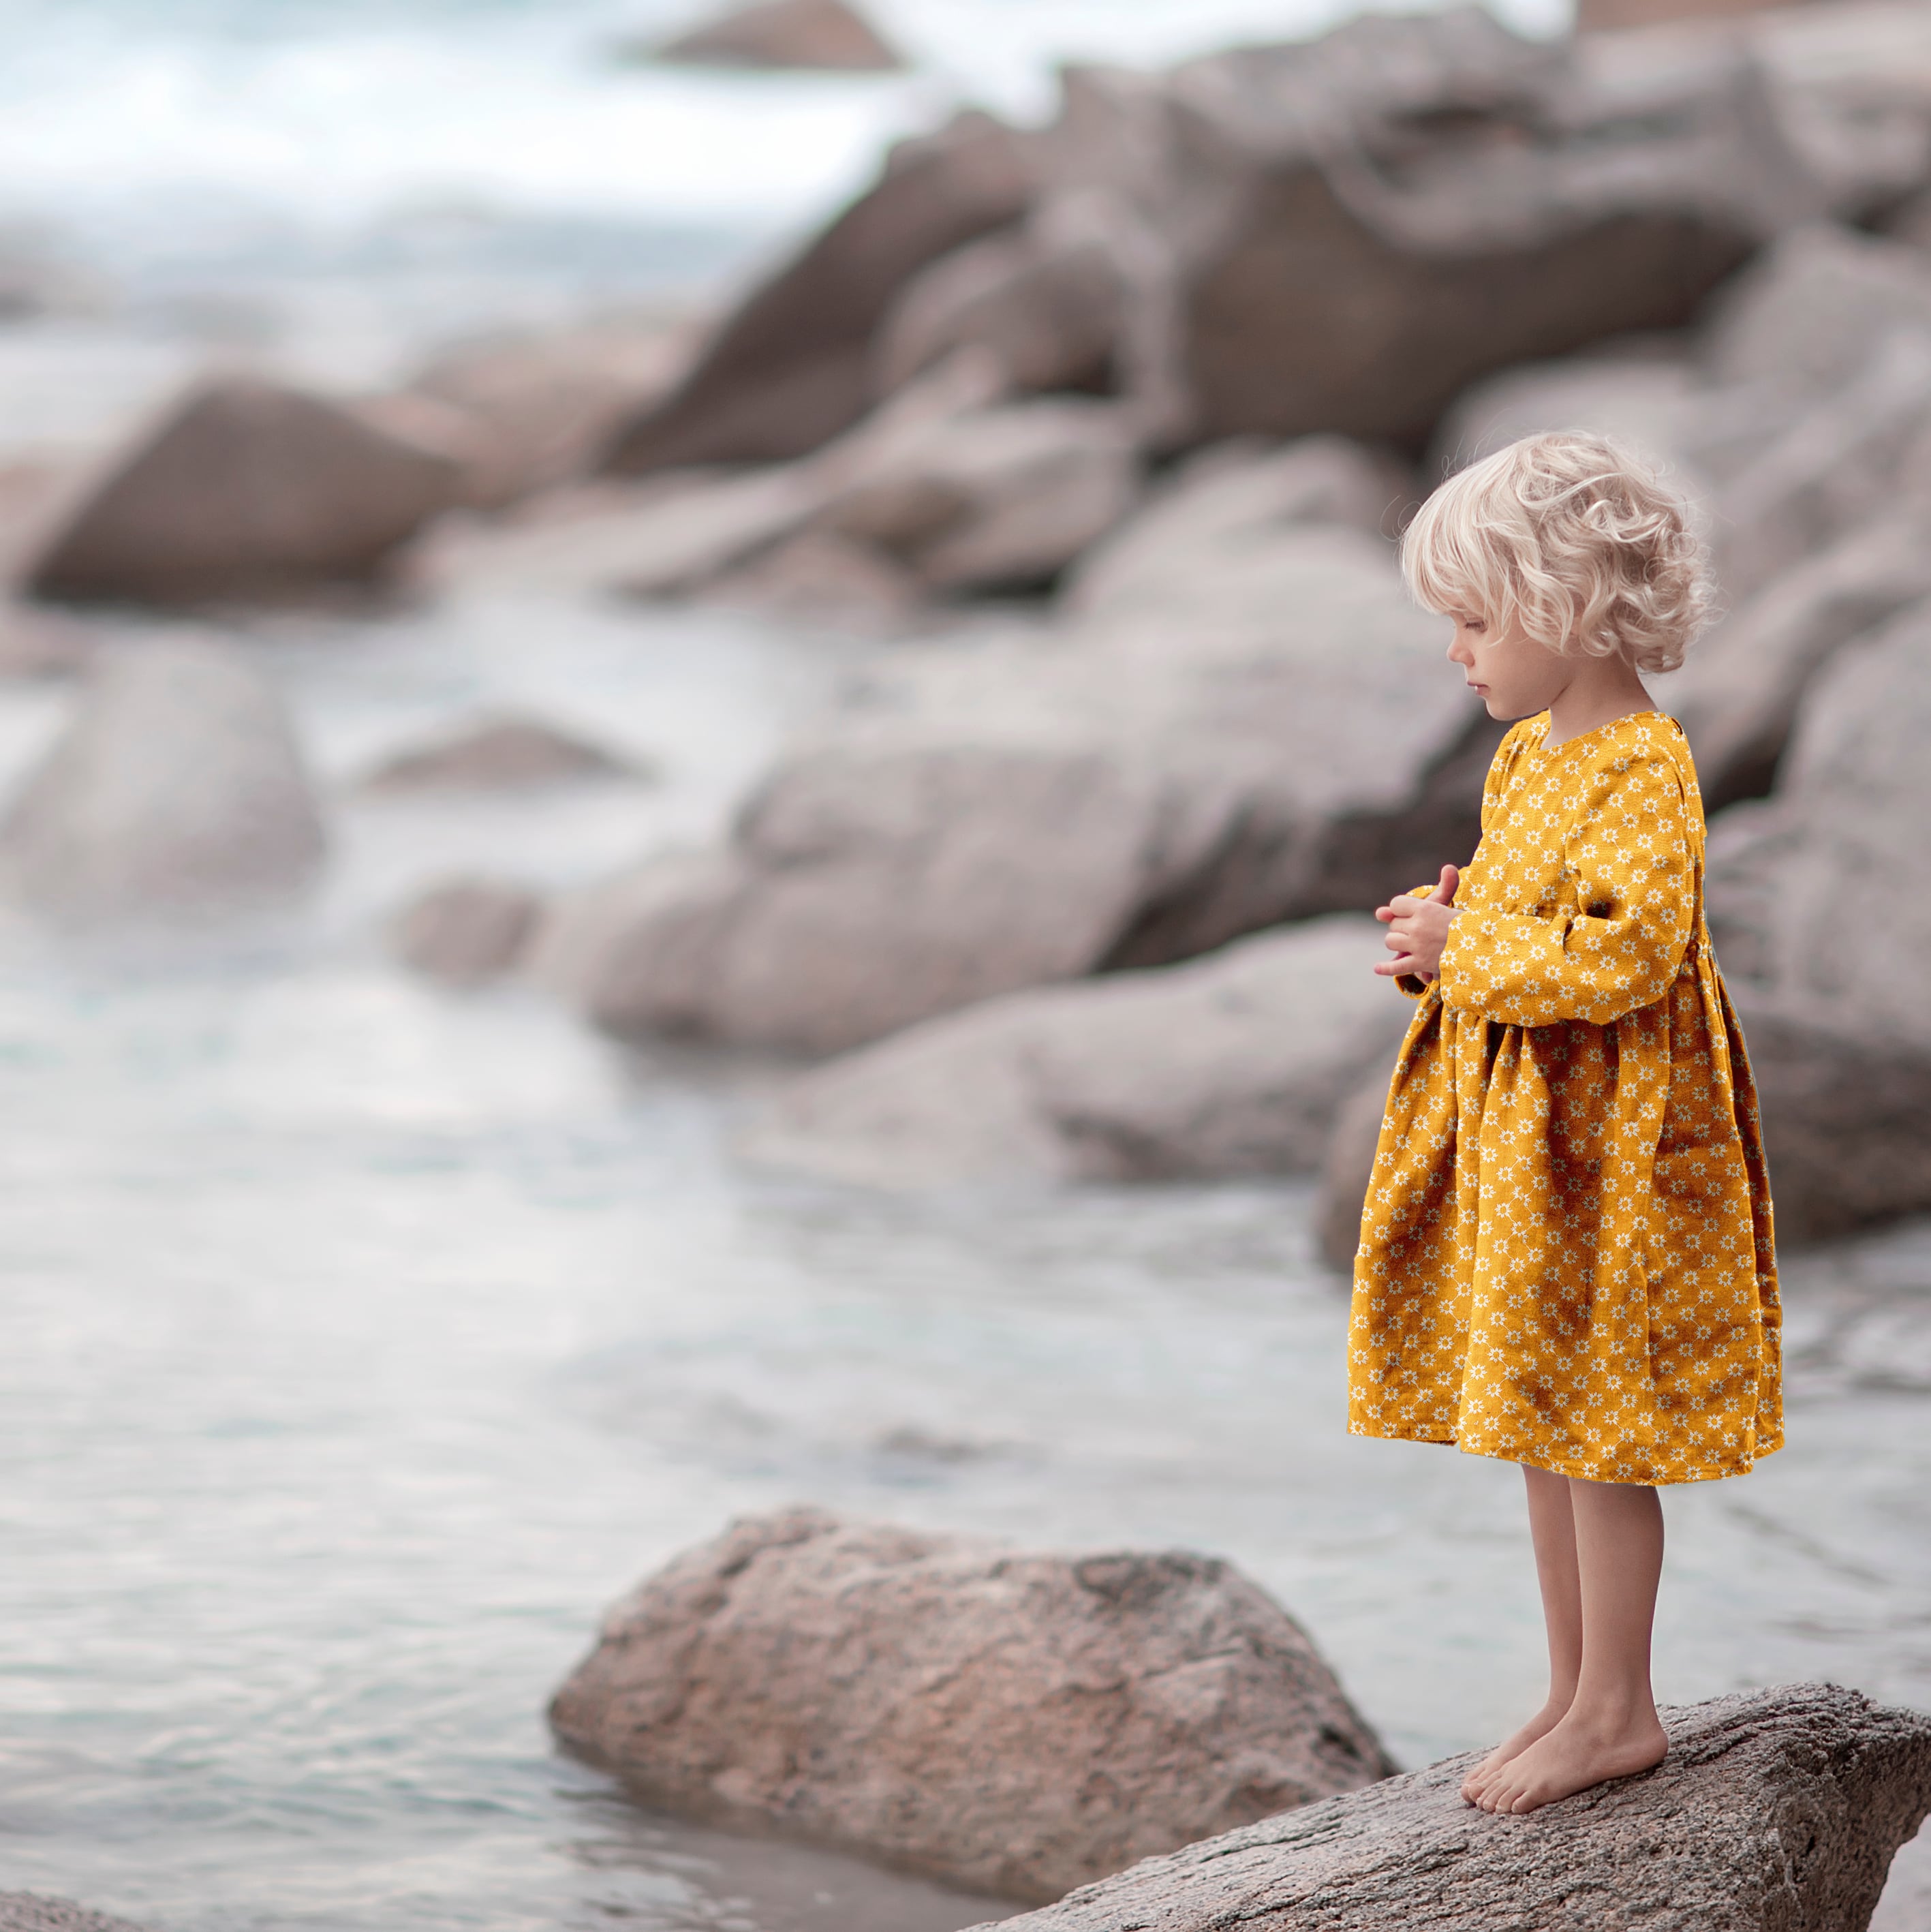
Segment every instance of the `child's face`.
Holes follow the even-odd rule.
[[[1501,629],[1480,614],[1456,612],[1450,616],[1454,632],[1447,655],[1464,669],[1468,684],[1482,698],[1492,718],[1512,720],[1532,716],[1549,707],[1561,692],[1573,664],[1522,633],[1513,623]]]

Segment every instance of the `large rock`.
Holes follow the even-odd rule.
[[[1216,1830],[1373,1782],[1393,1766],[1294,1620],[1228,1564],[1188,1553],[1036,1554],[875,1523],[849,1523],[803,1508],[749,1520],[676,1559],[610,1612],[598,1644],[555,1696],[550,1719],[563,1739],[613,1768],[647,1802],[703,1816],[748,1820],[924,1870],[973,1889],[1037,1900]]]
[[[465,500],[482,507],[497,507],[568,480],[589,470],[621,423],[660,400],[687,371],[695,350],[697,329],[691,317],[613,319],[544,334],[493,338],[455,345],[433,358],[391,402],[421,399],[457,410],[475,428],[481,447],[470,460]]]
[[[1840,650],[1931,592],[1931,527],[1923,512],[1908,508],[1873,523],[1859,524],[1816,556],[1803,558],[1724,617],[1692,652],[1682,670],[1657,684],[1658,700],[1684,724],[1695,755],[1706,813],[1770,792],[1805,694],[1818,674]]]
[[[1863,1932],[1894,1854],[1931,1807],[1931,1719],[1832,1685],[1798,1685],[1728,1696],[1663,1712],[1671,1751],[1657,1771],[1597,1787],[1519,1820],[1494,1818],[1466,1804],[1457,1789],[1474,1758],[1461,1757],[1198,1844],[1078,1892],[1047,1910],[1003,1922],[1015,1932],[1372,1932],[1424,1927],[1435,1932],[1619,1932],[1641,1925],[1664,1932]]]
[[[904,284],[921,268],[964,243],[1018,220],[1032,198],[1033,161],[1028,139],[976,111],[962,114],[937,133],[893,148],[877,184],[739,306],[719,329],[671,397],[621,428],[605,452],[605,464],[618,474],[719,462],[781,460],[807,453],[858,420],[874,399],[870,375],[872,337]]]
[[[931,1021],[802,1076],[745,1135],[742,1150],[760,1162],[869,1185],[916,1186],[1016,1180],[1125,1181],[1305,1172],[1320,1167],[1339,1105],[1369,1066],[1387,1068],[1409,1009],[1369,968],[1381,956],[1381,929],[1366,917],[1339,916],[1246,939],[1201,961],[1014,994]]]
[[[331,580],[367,578],[427,520],[455,500],[460,470],[454,458],[382,432],[349,408],[268,382],[221,377],[191,391],[109,467],[53,532],[26,573],[29,588],[49,598],[164,602],[284,592]]]
[[[1876,634],[1843,650],[1814,684],[1788,751],[1775,798],[1724,815],[1711,832],[1708,889],[1711,922],[1726,970],[1794,1012],[1871,1043],[1931,1048],[1931,1014],[1910,962],[1931,952],[1931,860],[1924,829],[1931,823],[1931,770],[1921,748],[1931,740],[1931,604],[1920,603]]]
[[[977,176],[997,182],[975,231],[943,242],[927,190],[893,173],[745,302],[684,394],[619,441],[611,460],[622,469],[798,452],[856,416],[867,381],[888,388],[961,345],[988,348],[1021,386],[1103,386],[1119,394],[1149,440],[1179,446],[1244,433],[1283,437],[1327,430],[1419,447],[1455,394],[1483,374],[1627,332],[1678,328],[1763,239],[1837,208],[1861,213],[1876,194],[1909,185],[1897,155],[1864,157],[1835,98],[1767,87],[1751,47],[1726,43],[1687,61],[1673,44],[1618,49],[1609,60],[1517,38],[1469,8],[1436,16],[1358,19],[1312,44],[1242,49],[1151,76],[1075,70],[1053,124],[1000,157],[988,123],[949,133],[920,166],[951,179],[967,151],[996,157]],[[889,245],[867,238],[883,229],[918,239]]]
[[[760,3],[741,6],[665,41],[651,51],[657,60],[694,64],[781,69],[883,71],[902,68],[902,58],[862,14],[840,0],[760,0]]]
[[[991,995],[1109,968],[1171,962],[1283,920],[1370,904],[1474,847],[1474,800],[1494,732],[1441,661],[1440,622],[1408,602],[1382,539],[1330,524],[1278,531],[1237,596],[1228,584],[1203,585],[1201,604],[1105,614],[1054,632],[905,651],[877,668],[820,737],[783,760],[748,802],[724,850],[653,862],[562,910],[544,935],[538,970],[598,1022],[621,1032],[664,1030],[815,1052],[836,1052]]]
[[[943,592],[1033,587],[1051,578],[1124,516],[1136,494],[1138,464],[1135,438],[1117,410],[1096,399],[1036,399],[937,420],[851,475],[812,520],[816,526],[877,547],[902,562],[928,586]]]
[[[513,970],[538,924],[543,900],[534,890],[512,881],[490,878],[460,878],[445,880],[424,890],[393,921],[389,935],[396,956],[415,971],[451,986],[482,985]]]
[[[287,715],[272,688],[239,650],[211,640],[149,644],[103,659],[89,676],[74,717],[13,802],[0,832],[0,872],[17,896],[40,910],[79,919],[193,914],[213,908],[272,904],[295,896],[313,880],[324,856],[325,834]]]

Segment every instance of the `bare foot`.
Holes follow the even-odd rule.
[[[1566,1714],[1569,1706],[1551,1700],[1530,1720],[1506,1739],[1467,1775],[1460,1788],[1461,1795],[1471,1804],[1480,1804],[1483,1790],[1500,1769],[1552,1730]]]
[[[1653,1711],[1640,1712],[1621,1724],[1576,1719],[1573,1712],[1487,1780],[1477,1802],[1486,1811],[1521,1814],[1608,1780],[1635,1774],[1660,1764],[1667,1752],[1667,1738]]]

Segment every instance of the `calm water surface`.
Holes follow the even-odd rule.
[[[541,1712],[610,1598],[733,1514],[796,1501],[1054,1545],[1185,1545],[1231,1556],[1296,1610],[1404,1762],[1487,1741],[1537,1694],[1537,1620],[1514,1472],[1438,1450],[1351,1440],[1342,1431],[1343,1295],[1310,1259],[1305,1191],[1268,1186],[903,1202],[783,1183],[732,1166],[728,1129],[769,1070],[622,1052],[520,992],[452,998],[392,969],[371,938],[382,911],[423,877],[466,860],[562,881],[714,826],[775,736],[820,703],[854,654],[824,640],[775,638],[741,621],[511,602],[346,629],[286,622],[262,645],[338,797],[338,866],[322,904],[280,930],[106,953],[10,938],[0,979],[0,1884],[64,1892],[169,1928],[517,1928],[628,1921],[646,1932],[946,1932],[990,1908],[842,1861],[683,1828],[632,1810],[603,1777],[552,1750]],[[1931,1232],[1920,1226],[1796,1267],[1792,1448],[1744,1480],[1674,1493],[1658,1688],[1675,1700],[1777,1679],[1828,1677],[1931,1707]],[[433,718],[484,700],[535,704],[662,760],[664,781],[511,808],[356,804],[346,781]],[[16,767],[58,721],[60,698],[0,701],[0,758]]]

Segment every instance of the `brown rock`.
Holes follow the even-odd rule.
[[[679,1558],[613,1609],[595,1648],[556,1696],[550,1715],[562,1738],[618,1771],[646,1802],[704,1816],[749,1820],[925,1871],[971,1888],[1037,1900],[1218,1828],[1369,1783],[1391,1769],[1385,1754],[1294,1621],[1228,1564],[1189,1553],[1035,1554],[799,1509],[739,1522],[723,1536]]]
[[[1044,1910],[1003,1922],[1015,1932],[1376,1932],[1426,1925],[1432,1932],[1607,1932],[1643,1924],[1693,1932],[1856,1932],[1869,1922],[1894,1852],[1931,1807],[1931,1719],[1834,1686],[1798,1684],[1664,1710],[1671,1753],[1657,1771],[1594,1788],[1520,1820],[1493,1818],[1467,1805],[1456,1789],[1474,1758],[1462,1756],[1198,1844],[1077,1892]]]
[[[620,423],[661,400],[687,371],[697,347],[698,328],[693,317],[645,317],[611,320],[540,334],[488,338],[447,350],[415,376],[409,388],[381,403],[391,408],[401,399],[423,399],[454,410],[473,427],[464,500],[483,507],[499,507],[588,472]]]
[[[696,64],[779,69],[886,71],[902,68],[904,60],[862,15],[841,0],[762,0],[762,4],[745,4],[656,46],[651,57],[661,61]]]
[[[166,602],[280,592],[331,580],[366,578],[428,519],[453,501],[459,480],[453,460],[381,432],[347,407],[268,382],[223,377],[194,389],[114,463],[55,530],[26,574],[29,587],[45,597]]]
[[[1931,538],[1922,514],[1908,512],[1853,528],[1821,554],[1801,560],[1723,619],[1693,652],[1681,671],[1657,683],[1658,700],[1683,722],[1691,740],[1706,812],[1770,792],[1804,697],[1816,676],[1840,650],[1931,592]]]
[[[782,460],[808,453],[856,421],[873,400],[868,375],[873,335],[902,286],[919,270],[964,243],[1019,219],[1032,197],[1033,165],[1026,138],[981,113],[971,111],[931,136],[898,144],[889,155],[880,181],[727,318],[670,398],[620,428],[605,452],[605,466],[619,474],[705,464]]]
[[[1303,1172],[1319,1166],[1341,1100],[1370,1066],[1385,1070],[1408,1017],[1405,1004],[1368,969],[1380,955],[1381,928],[1365,918],[1344,916],[1249,938],[1194,962],[1009,995],[917,1026],[803,1076],[751,1126],[741,1148],[754,1161],[873,1186],[916,1187],[1012,1180],[1123,1181]]]
[[[543,902],[535,892],[516,883],[493,879],[449,880],[427,889],[402,911],[390,929],[396,955],[415,971],[448,984],[467,986],[486,982],[512,970],[538,923]]]
[[[1338,438],[1311,437],[1280,446],[1248,440],[1207,446],[1180,465],[1125,522],[1088,549],[1069,571],[1061,599],[1063,608],[1083,617],[1149,614],[1156,609],[1171,610],[1177,620],[1198,620],[1204,606],[1234,610],[1243,621],[1253,621],[1291,584],[1273,580],[1280,573],[1291,579],[1302,556],[1297,547],[1276,541],[1300,526],[1324,525],[1391,536],[1417,494],[1411,474],[1384,454]]]
[[[26,1892],[0,1892],[0,1932],[143,1932],[143,1929],[123,1920],[107,1916],[68,1900]]]
[[[1120,520],[1132,504],[1137,487],[1137,454],[1132,433],[1117,410],[1097,400],[1042,398],[935,419],[845,471],[841,484],[813,519],[818,526],[895,554],[925,584],[942,592],[1037,587]]]
[[[1244,602],[1208,584],[1195,612],[1178,603],[1048,632],[906,650],[874,668],[818,740],[784,759],[748,803],[724,851],[652,863],[562,910],[544,937],[544,956],[570,962],[540,973],[598,1023],[622,1033],[661,1030],[814,1052],[838,1052],[974,1000],[1103,969],[1170,963],[1284,920],[1371,904],[1474,845],[1473,796],[1495,734],[1439,660],[1438,623],[1407,600],[1381,539],[1322,524],[1276,536]]]
[[[452,728],[432,742],[394,753],[371,770],[362,782],[367,790],[384,793],[447,790],[511,790],[640,776],[634,762],[543,721],[517,716],[484,716]]]
[[[326,838],[294,734],[276,692],[241,652],[212,640],[150,644],[103,658],[89,675],[73,720],[11,803],[0,833],[0,864],[13,892],[36,909],[74,919],[184,914],[281,903],[310,885],[324,858]]]
[[[1708,864],[1710,918],[1727,974],[1752,982],[1782,1009],[1866,1041],[1874,1049],[1906,1044],[1931,1049],[1931,1020],[1915,974],[1900,965],[1931,948],[1931,867],[1923,829],[1931,822],[1931,771],[1921,752],[1931,731],[1931,604],[1920,603],[1876,634],[1843,650],[1813,684],[1792,741],[1774,799],[1725,814],[1712,828]]]
[[[1760,13],[1774,7],[1797,4],[1798,0],[1578,0],[1574,25],[1578,32],[1623,30],[1668,25],[1684,19],[1733,19]]]
[[[786,538],[701,584],[697,592],[708,601],[772,610],[793,618],[889,626],[910,616],[923,602],[923,586],[908,568],[880,547],[826,530],[807,530]]]

